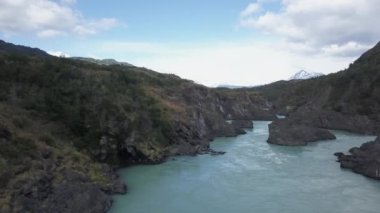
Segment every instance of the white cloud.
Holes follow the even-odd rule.
[[[275,45],[266,43],[258,43],[246,41],[244,42],[215,44],[202,47],[196,47],[188,48],[177,53],[170,53],[147,59],[138,61],[132,63],[149,67],[159,71],[170,73],[174,73],[186,78],[192,79],[200,83],[213,86],[223,83],[242,85],[256,85],[268,83],[282,79],[287,79],[293,74],[301,69],[325,73],[335,72],[345,68],[354,58],[336,58],[320,55],[312,58],[306,55],[297,54],[293,54],[279,45]],[[177,49],[175,46],[171,49]]]
[[[64,4],[69,4],[69,5],[77,3],[76,2],[76,0],[62,0],[60,1]]]
[[[46,30],[42,30],[38,32],[37,31],[37,36],[41,38],[54,37],[60,35],[65,35],[66,33],[62,31],[52,29],[48,29]]]
[[[27,0],[0,0],[0,32],[9,35],[21,33],[33,33],[40,37],[49,37],[72,34],[82,36],[94,34],[100,31],[109,29],[118,25],[118,21],[113,18],[105,18],[98,20],[86,20],[81,13],[74,9],[75,0],[63,0],[59,1],[47,0],[37,0],[33,1]]]
[[[247,85],[260,85],[282,79],[287,79],[295,73],[302,69],[313,72],[331,73],[344,69],[356,58],[352,57],[331,57],[326,54],[320,54],[313,57],[304,54],[292,53],[288,48],[299,49],[305,48],[301,51],[311,51],[306,48],[295,44],[272,42],[260,42],[252,40],[246,40],[242,41],[230,42],[183,44],[165,44],[138,42],[110,42],[106,41],[98,43],[88,44],[92,48],[84,46],[78,48],[83,49],[88,49],[93,54],[104,58],[112,56],[119,61],[125,61],[135,65],[147,67],[160,72],[173,73],[185,78],[210,86],[214,86],[222,84]],[[137,54],[140,57],[132,57]]]
[[[312,0],[282,0],[280,9],[276,11],[265,11],[258,15],[257,14],[241,17],[240,22],[241,26],[278,36],[284,39],[288,42],[297,43],[302,43],[320,53],[331,53],[335,55],[345,55],[353,53],[352,44],[355,43],[356,49],[364,50],[358,47],[367,47],[372,45],[380,39],[380,29],[378,26],[378,20],[380,20],[380,0],[322,0],[318,1]],[[329,47],[351,47],[351,48],[340,48],[339,54],[335,51],[328,51]],[[265,9],[265,2],[259,1],[259,5]],[[345,50],[349,51],[347,53],[343,52]]]
[[[248,17],[256,13],[261,10],[261,5],[258,3],[251,3],[240,13],[242,14],[240,14],[242,18]]]
[[[102,52],[106,52],[111,54],[114,53],[141,54],[139,55],[158,55],[183,54],[190,49],[188,47],[193,44],[186,44],[188,45],[180,44],[168,44],[162,43],[140,42],[136,42],[114,41],[108,41],[97,44],[98,51]]]
[[[362,53],[371,47],[370,45],[363,45],[352,41],[345,44],[341,45],[334,44],[323,47],[322,50],[325,53],[329,55],[342,56],[356,56]]]

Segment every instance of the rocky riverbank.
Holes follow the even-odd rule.
[[[245,133],[244,128],[252,128],[252,119],[274,117],[269,104],[263,97],[255,92],[208,88],[177,76],[159,73],[143,68],[116,64],[112,65],[102,65],[80,60],[53,57],[41,50],[11,44],[0,40],[0,212],[50,212],[54,209],[58,212],[105,212],[112,204],[111,195],[115,193],[125,193],[126,187],[115,174],[115,169],[136,164],[155,164],[163,162],[168,156],[206,154],[216,155],[224,153],[211,150],[209,144],[216,137],[230,137]]]
[[[88,157],[76,151],[74,148],[66,147],[62,150],[57,147],[47,146],[41,143],[35,144],[25,144],[27,139],[20,138],[19,135],[15,135],[5,128],[1,126],[0,131],[1,160],[0,165],[0,212],[89,212],[104,212],[111,206],[112,202],[110,195],[117,193],[124,194],[127,190],[125,185],[108,165],[95,163]],[[13,150],[12,144],[18,144],[15,146],[22,146],[22,150]]]
[[[337,157],[340,164],[341,168],[351,169],[352,171],[374,179],[380,180],[380,137],[376,137],[378,138],[374,141],[365,143],[359,147],[355,147],[349,150],[349,154],[339,153],[334,153]]]
[[[269,134],[268,143],[279,145],[290,146],[303,146],[308,144],[306,143],[324,140],[332,140],[336,138],[330,131],[316,127],[303,125],[298,123],[294,123],[287,119],[279,120],[275,121],[269,125]]]
[[[290,113],[287,118],[276,120],[270,125],[270,135],[268,142],[281,145],[305,145],[309,142],[321,140],[328,140],[335,139],[332,133],[326,129],[330,129],[341,130],[361,134],[375,134],[379,131],[377,122],[370,119],[366,116],[362,115],[352,115],[326,110],[318,109],[318,108],[305,105]]]

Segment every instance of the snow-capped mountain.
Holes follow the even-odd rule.
[[[303,80],[317,77],[325,75],[322,73],[312,72],[308,72],[304,70],[302,70],[298,72],[293,75],[290,79],[291,80]]]

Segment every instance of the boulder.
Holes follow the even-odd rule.
[[[220,151],[210,150],[210,155],[212,156],[223,155],[227,152],[221,151]]]
[[[233,120],[231,124],[236,128],[234,129],[252,129],[253,127],[253,122],[250,120]]]
[[[280,120],[275,121],[269,125],[269,137],[267,142],[272,144],[288,146],[303,146],[308,144],[306,143],[324,140],[332,140],[336,138],[330,131],[323,129],[315,127],[302,125],[300,124],[290,122],[286,119]]]
[[[349,152],[351,154],[336,153],[336,155],[340,164],[341,168],[351,169],[352,171],[374,179],[380,180],[380,139],[379,137],[374,141],[365,143],[359,148],[355,147],[350,149]]]

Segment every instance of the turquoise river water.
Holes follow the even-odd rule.
[[[380,183],[347,170],[341,170],[333,153],[346,151],[352,147],[374,139],[372,136],[362,136],[336,131],[337,140],[312,143],[304,147],[286,147],[267,144],[269,122],[254,122],[255,130],[248,130],[248,134],[232,138],[218,138],[211,145],[213,149],[228,152],[219,156],[201,155],[194,157],[175,157],[160,165],[136,166],[120,170],[119,173],[128,185],[128,194],[114,197],[114,203],[110,213],[275,213],[374,213],[380,213]]]

